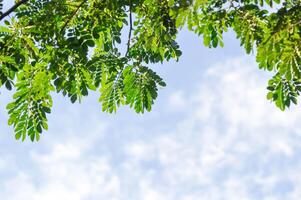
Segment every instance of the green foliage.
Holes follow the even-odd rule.
[[[284,78],[282,78],[280,74],[276,74],[269,82],[268,85],[268,90],[270,90],[270,91],[267,95],[267,99],[272,100],[276,103],[277,107],[278,107],[282,110],[285,110],[285,107],[289,107],[292,101],[295,104],[297,104],[297,96],[298,98],[300,91],[301,93],[301,83],[299,79],[288,80]]]
[[[203,45],[213,48],[223,45],[223,34],[231,28],[235,32],[246,52],[255,54],[260,69],[271,71],[275,76],[269,81],[267,98],[272,101],[282,110],[290,106],[291,102],[296,104],[301,88],[301,0],[234,0],[114,0],[22,0],[13,10],[14,14],[8,22],[2,14],[3,0],[0,0],[0,16],[4,23],[0,27],[0,85],[15,91],[12,102],[7,107],[9,115],[9,124],[14,126],[16,139],[26,140],[27,135],[32,141],[39,140],[42,130],[47,130],[47,114],[51,112],[52,101],[51,96],[52,92],[60,93],[69,98],[72,103],[79,101],[92,90],[101,92],[99,100],[102,105],[102,110],[111,113],[116,112],[119,105],[127,105],[131,107],[138,113],[150,111],[158,94],[158,89],[165,86],[164,80],[146,65],[153,63],[162,63],[171,59],[178,60],[182,53],[176,41],[178,31],[185,26],[190,30],[203,37]],[[122,30],[128,30],[127,41],[122,41]],[[126,47],[126,53],[119,50],[122,45]],[[273,8],[276,4],[278,9]]]

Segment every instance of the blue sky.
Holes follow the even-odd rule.
[[[12,94],[0,89],[0,200],[97,200],[101,199],[112,200],[201,200],[299,200],[301,195],[300,151],[301,143],[301,114],[299,105],[284,112],[279,111],[275,106],[266,100],[266,85],[269,74],[259,70],[252,55],[247,57],[232,33],[225,35],[225,48],[207,49],[202,46],[202,40],[184,29],[180,34],[178,39],[184,54],[178,63],[172,62],[152,67],[167,81],[167,87],[161,90],[152,112],[139,116],[126,107],[121,108],[117,114],[110,115],[101,112],[101,105],[97,102],[99,94],[93,93],[80,104],[72,104],[60,95],[55,95],[53,112],[49,117],[49,131],[42,134],[40,142],[36,143],[15,141],[12,128],[8,127],[5,106],[11,99]]]

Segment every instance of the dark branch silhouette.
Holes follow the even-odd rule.
[[[133,27],[132,12],[132,1],[130,0],[129,9],[129,13],[130,11],[129,16],[129,30],[128,41],[127,46],[126,57],[128,54],[130,49],[131,41]]]
[[[0,16],[0,21],[2,21],[2,20],[13,12],[20,6],[28,2],[28,0],[22,0],[20,1],[13,6],[5,12]]]

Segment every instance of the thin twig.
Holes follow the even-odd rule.
[[[129,3],[130,1],[129,6],[129,13],[130,11],[129,16],[129,27],[130,25],[129,30],[128,41],[127,46],[127,50],[125,56],[127,56],[129,52],[131,43],[132,32],[133,28],[132,15],[132,1],[130,0]]]
[[[63,32],[66,27],[67,27],[70,22],[77,13],[78,11],[83,5],[86,1],[87,0],[83,0],[77,7],[75,11],[70,15],[68,19],[63,26],[60,32],[61,34]]]
[[[28,0],[22,0],[20,1],[13,6],[5,12],[0,16],[0,21],[1,21],[6,17],[16,10],[17,8],[23,4],[27,3]]]

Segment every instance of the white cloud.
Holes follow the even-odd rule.
[[[185,100],[184,92],[182,91],[175,91],[175,92],[169,95],[169,103],[168,101],[171,110],[174,111],[181,111],[188,107],[189,105],[186,104],[187,102],[186,98]]]
[[[167,134],[155,138],[151,141],[147,141],[147,146],[151,145],[154,152],[139,153],[139,157],[144,158],[156,152],[158,157],[153,159],[160,164],[164,172],[160,172],[161,189],[167,195],[177,194],[170,199],[232,199],[262,199],[266,198],[285,199],[301,191],[294,189],[300,185],[300,181],[293,178],[300,168],[300,162],[296,159],[300,152],[300,126],[298,122],[301,116],[301,112],[296,109],[281,113],[273,104],[268,103],[265,97],[265,92],[266,77],[259,77],[256,66],[247,59],[237,58],[217,65],[206,72],[203,78],[198,91],[192,96],[183,92],[177,92],[188,97],[183,104],[193,107],[185,119]],[[293,188],[285,184],[281,186],[283,191],[279,193],[274,191],[277,184],[281,179],[288,179],[287,184],[292,184]],[[157,186],[155,181],[152,187]],[[299,199],[293,197],[289,199]]]
[[[41,153],[38,149],[30,151],[27,156],[22,157],[26,160],[27,166],[22,160],[15,163],[15,169],[11,178],[7,178],[0,182],[0,193],[1,199],[8,200],[54,200],[74,200],[113,199],[120,200],[120,182],[119,177],[115,173],[111,164],[109,156],[100,152],[96,155],[90,152],[96,147],[95,143],[100,142],[107,130],[104,121],[101,125],[87,127],[85,123],[82,124],[86,131],[87,137],[82,138],[82,135],[70,135],[76,132],[77,126],[65,127],[60,133],[60,135],[48,135],[49,141],[41,141],[41,145],[45,144]],[[91,114],[87,120],[89,122],[95,120],[95,115]],[[9,166],[5,169],[7,170],[13,166]],[[67,123],[71,123],[69,118]],[[72,119],[76,121],[76,117]]]
[[[131,133],[123,133],[124,127],[118,125],[118,134],[113,131],[114,123],[97,126],[96,131],[86,124],[97,122],[97,111],[82,119],[80,114],[74,113],[75,118],[88,133],[83,136],[74,134],[80,127],[77,122],[75,127],[67,129],[58,142],[51,139],[45,151],[32,150],[28,158],[29,166],[23,170],[21,163],[16,163],[16,168],[19,172],[12,177],[6,178],[4,183],[0,183],[1,200],[46,200],[50,199],[63,200],[113,199],[120,200],[223,200],[282,199],[298,200],[301,193],[300,157],[301,153],[301,126],[299,122],[301,113],[297,108],[284,112],[279,111],[273,104],[268,103],[265,97],[265,89],[266,77],[261,77],[255,64],[244,58],[237,58],[219,64],[207,70],[200,79],[199,88],[194,94],[187,94],[183,91],[179,91],[171,95],[170,100],[171,105],[182,109],[184,113],[181,121],[177,124],[172,124],[158,134],[150,131],[149,127],[140,127],[135,122],[129,123],[125,126],[132,126],[131,130],[145,129],[147,133],[132,137]],[[122,142],[120,138],[124,138],[123,134],[127,134],[127,141]],[[74,125],[71,119],[67,124]]]

